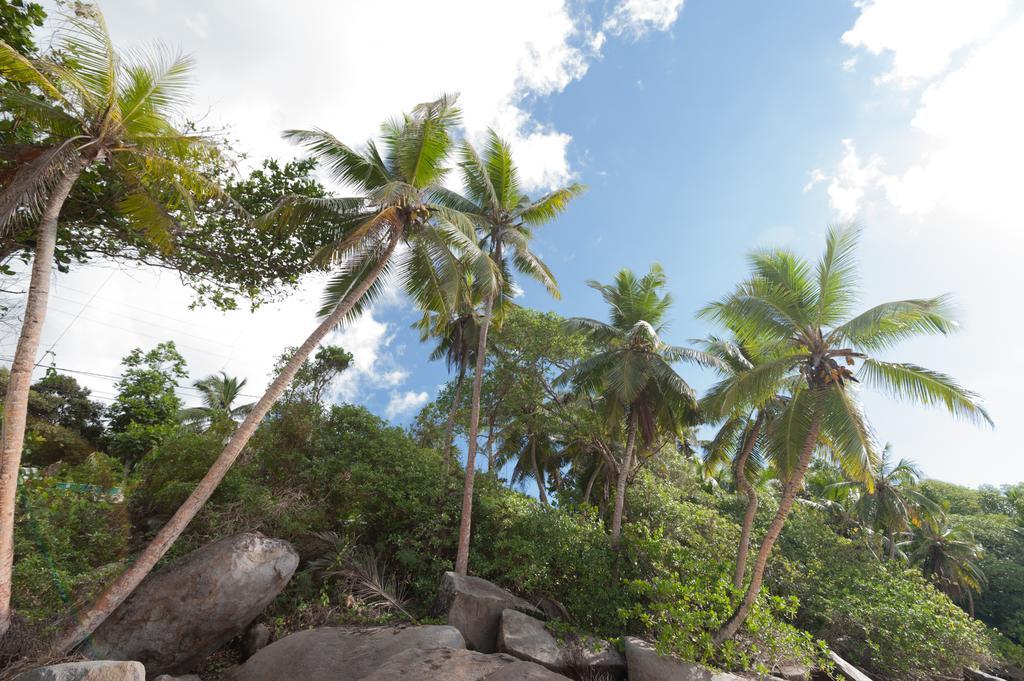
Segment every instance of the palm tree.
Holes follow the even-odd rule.
[[[884,361],[873,355],[907,338],[924,334],[948,334],[957,327],[949,315],[947,298],[913,299],[884,303],[852,317],[857,300],[855,249],[860,231],[850,228],[829,228],[825,252],[815,267],[787,250],[758,251],[749,256],[753,274],[731,294],[701,310],[701,316],[718,321],[745,340],[772,345],[771,360],[716,385],[712,393],[720,414],[727,414],[740,405],[761,403],[769,396],[785,392],[790,396],[771,438],[785,480],[779,506],[758,551],[746,593],[730,618],[713,636],[719,644],[735,635],[759,594],[767,561],[791,508],[816,449],[825,441],[833,452],[850,460],[853,469],[859,459],[863,476],[879,459],[873,437],[857,397],[857,386],[862,382],[898,398],[947,408],[953,415],[977,422],[992,422],[976,397],[948,376],[913,364]],[[862,363],[856,375],[850,368]]]
[[[733,412],[726,417],[706,449],[705,466],[715,467],[731,461],[730,467],[738,490],[747,497],[734,573],[734,588],[741,589],[744,581],[752,531],[759,503],[756,487],[749,479],[760,477],[768,465],[771,453],[769,432],[785,405],[785,397],[781,395],[770,395],[761,404],[744,404],[734,407]],[[727,380],[732,380],[769,359],[756,344],[712,336],[701,342],[702,349],[720,359]],[[711,399],[703,401],[702,410],[711,420],[718,421],[723,415],[716,412],[712,390]]]
[[[979,593],[987,581],[977,562],[982,556],[983,550],[969,529],[962,525],[950,523],[944,514],[928,514],[913,526],[913,536],[907,544],[910,559],[921,567],[923,574],[952,599],[958,601],[967,601],[968,613],[974,617],[973,593]]]
[[[494,267],[501,275],[488,287],[489,278],[480,278],[478,282],[484,293],[484,310],[478,333],[472,396],[464,490],[455,571],[461,574],[467,574],[470,545],[472,504],[479,429],[481,395],[489,327],[496,311],[506,304],[512,293],[511,268],[540,282],[554,296],[558,296],[557,284],[550,270],[531,249],[534,228],[549,222],[566,209],[570,201],[584,190],[583,185],[575,184],[554,191],[537,200],[532,200],[522,191],[509,145],[493,131],[489,131],[481,155],[468,140],[461,145],[460,160],[466,198],[444,190],[437,192],[437,200],[452,209],[473,217],[482,232],[482,241],[488,250]]]
[[[332,242],[316,256],[336,269],[327,286],[319,325],[284,365],[189,497],[134,562],[60,637],[54,649],[65,652],[83,640],[134,590],[206,502],[275,402],[280,398],[303,363],[328,333],[371,305],[394,277],[404,286],[408,294],[422,306],[442,294],[435,285],[438,266],[457,268],[469,260],[484,277],[491,262],[476,242],[472,223],[454,210],[429,202],[446,173],[445,162],[451,146],[450,129],[458,120],[458,112],[450,96],[415,107],[412,113],[383,125],[384,154],[371,140],[363,151],[355,151],[324,131],[290,131],[286,136],[302,143],[326,168],[333,179],[359,190],[361,195],[350,198],[287,197],[265,221],[269,224],[292,224],[303,220],[331,218]]]
[[[666,327],[666,315],[672,303],[671,295],[661,293],[667,282],[662,268],[655,263],[648,274],[639,278],[629,269],[622,269],[609,286],[591,280],[588,285],[598,291],[610,308],[610,323],[587,318],[573,318],[566,321],[570,329],[587,334],[598,349],[593,356],[579,363],[564,374],[559,381],[573,383],[577,390],[597,396],[606,422],[625,433],[626,444],[619,458],[608,452],[613,459],[616,479],[616,495],[610,530],[612,542],[617,545],[620,537],[627,481],[635,459],[638,440],[642,449],[650,448],[660,433],[670,437],[682,437],[685,426],[695,420],[698,408],[694,391],[672,367],[673,362],[687,361],[710,367],[721,367],[721,361],[708,353],[667,344],[661,337]]]
[[[941,510],[936,503],[914,488],[921,476],[921,472],[914,462],[906,459],[892,460],[891,446],[887,444],[883,450],[878,468],[868,481],[844,481],[833,484],[835,488],[853,488],[857,494],[854,511],[860,524],[883,537],[886,560],[894,560],[897,554],[896,534],[906,532],[912,520],[920,519],[922,511],[931,514],[941,514]]]
[[[479,297],[479,288],[472,285],[472,277],[460,271],[451,285],[446,284],[451,291],[449,295],[435,300],[435,304],[440,303],[440,309],[425,309],[421,318],[413,326],[420,331],[420,341],[425,341],[432,337],[437,339],[437,343],[430,356],[430,360],[444,359],[449,371],[456,370],[455,389],[444,432],[443,457],[446,481],[448,477],[456,416],[462,402],[462,395],[467,369],[477,345],[477,337],[480,324]]]
[[[223,195],[218,187],[194,169],[215,156],[215,148],[204,138],[181,133],[170,120],[186,99],[192,60],[163,51],[125,55],[114,49],[102,14],[94,7],[81,4],[54,35],[54,49],[48,54],[31,60],[0,40],[0,98],[15,120],[30,124],[37,133],[32,143],[15,148],[15,164],[0,193],[0,239],[5,239],[22,227],[34,227],[35,251],[24,317],[4,402],[4,418],[0,458],[0,635],[9,626],[15,495],[25,431],[29,387],[46,314],[58,221],[67,198],[85,171],[100,164],[122,190],[115,210],[159,248],[170,250],[182,229],[179,220],[194,222],[193,204]]]
[[[247,380],[228,376],[225,372],[221,371],[219,375],[214,374],[194,382],[193,386],[200,392],[203,406],[190,408],[182,410],[179,415],[183,422],[195,425],[208,424],[220,419],[228,419],[234,421],[244,418],[253,408],[254,403],[234,406],[235,402],[241,395]]]

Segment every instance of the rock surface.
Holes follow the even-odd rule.
[[[833,651],[829,651],[829,655],[832,661],[835,665],[841,677],[853,681],[872,681],[869,677],[851,664],[846,661]]]
[[[23,673],[15,677],[14,681],[145,681],[146,677],[143,665],[136,661],[123,661],[97,660],[65,663],[38,668]]]
[[[301,679],[305,681],[356,681],[375,671],[396,654],[406,652],[414,656],[426,650],[439,648],[460,649],[465,647],[464,639],[456,628],[449,626],[432,625],[426,626],[398,628],[386,627],[363,628],[353,627],[326,627],[297,632],[278,640],[259,651],[225,677],[233,681],[280,681],[286,679]]]
[[[517,610],[538,619],[546,618],[542,612],[525,600],[486,580],[476,577],[459,575],[453,572],[446,572],[442,578],[436,609],[440,613],[446,613],[448,624],[457,628],[464,637],[468,648],[485,653],[491,653],[497,651],[497,639],[502,612],[507,609]]]
[[[428,650],[412,650],[397,654],[374,672],[364,677],[359,681],[568,681],[566,677],[555,673],[539,665],[500,654],[485,654],[464,649],[436,648]]]
[[[561,644],[546,628],[542,621],[515,610],[505,609],[502,614],[497,645],[498,650],[523,660],[534,662],[556,672],[564,674],[574,667],[586,667],[594,672],[617,678],[624,676],[626,669],[625,658],[606,641],[596,640],[581,641],[575,644]]]
[[[94,659],[126,658],[142,661],[149,676],[188,671],[245,629],[284,588],[298,564],[298,555],[287,542],[253,533],[242,533],[204,546],[146,578],[135,592],[95,632],[87,654]]]
[[[811,677],[812,670],[806,666],[800,665],[787,665],[781,667],[774,672],[776,676],[788,681],[808,681]]]
[[[995,676],[976,669],[968,669],[970,668],[964,670],[964,678],[968,681],[1004,681],[999,677]]]
[[[269,628],[261,623],[250,626],[242,635],[240,643],[240,650],[243,662],[269,644],[271,635]]]
[[[632,637],[625,637],[624,643],[627,665],[629,672],[629,681],[743,681],[742,677],[722,672],[716,672],[696,663],[684,661],[675,657],[659,655],[652,644],[644,640]]]
[[[173,676],[164,674],[155,678],[154,681],[202,681],[199,676],[192,674],[181,676]]]

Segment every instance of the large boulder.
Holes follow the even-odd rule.
[[[653,645],[646,641],[632,637],[625,637],[624,643],[627,665],[629,672],[629,681],[744,681],[741,677],[731,674],[713,671],[697,663],[685,661],[675,657],[658,654]]]
[[[869,677],[851,664],[846,661],[833,651],[829,651],[829,656],[835,665],[840,677],[852,681],[872,681]]]
[[[442,648],[459,649],[465,647],[464,639],[457,629],[450,626],[431,625],[425,626],[397,628],[389,627],[360,628],[356,627],[326,627],[297,632],[283,638],[258,651],[243,664],[231,671],[226,677],[232,681],[280,681],[284,679],[301,679],[305,681],[356,681],[376,670],[397,653]]]
[[[571,670],[587,668],[592,674],[618,678],[625,676],[626,664],[622,655],[606,641],[595,639],[582,639],[578,641],[561,643],[547,630],[544,622],[516,610],[507,609],[502,612],[497,645],[498,650],[518,658],[539,664],[553,671],[563,674]]]
[[[245,629],[280,593],[297,567],[298,555],[287,542],[254,533],[243,533],[205,545],[146,578],[136,590],[95,632],[85,653],[95,659],[132,659],[142,661],[149,676],[189,671]]]
[[[438,595],[436,611],[447,615],[448,624],[455,627],[462,633],[469,649],[491,654],[497,650],[498,631],[503,611],[509,609],[519,611],[539,619],[545,619],[544,613],[525,600],[484,579],[447,572],[443,576]]]
[[[485,654],[464,649],[436,648],[428,650],[411,650],[395,655],[371,674],[363,677],[359,681],[568,681],[567,677],[555,673],[539,665],[500,654]]]
[[[136,661],[124,661],[98,660],[65,663],[38,668],[23,673],[15,677],[14,681],[145,681],[146,677],[143,665]]]

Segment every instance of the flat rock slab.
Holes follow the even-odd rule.
[[[282,681],[286,679],[300,679],[304,681],[356,681],[373,672],[398,653],[406,652],[417,654],[424,650],[439,648],[460,649],[465,647],[464,639],[456,628],[442,624],[402,628],[388,627],[361,628],[357,627],[326,627],[297,632],[283,638],[258,651],[243,664],[230,672],[226,678],[232,681]]]
[[[561,681],[568,681],[567,677],[555,673],[539,665],[501,654],[486,654],[464,649],[437,648],[428,650],[411,650],[397,654],[371,674],[363,677],[359,681]]]
[[[964,669],[964,678],[968,681],[1003,681],[1000,677],[975,669]]]
[[[545,619],[544,614],[537,608],[506,590],[484,579],[447,572],[442,577],[436,609],[440,613],[446,613],[448,624],[457,628],[464,636],[468,649],[491,654],[496,651],[499,627],[503,611],[509,609],[519,611],[541,620]]]
[[[188,672],[230,640],[237,636],[272,602],[285,586],[298,565],[298,555],[287,542],[254,533],[243,533],[205,545],[146,578],[138,588],[96,631],[84,652],[93,659],[129,659],[141,661],[150,676]]]
[[[774,672],[776,676],[788,681],[808,681],[811,677],[812,670],[808,667],[801,665],[784,665]]]
[[[606,641],[598,639],[586,639],[571,643],[560,643],[547,629],[544,622],[516,610],[506,609],[502,614],[498,638],[498,650],[518,658],[539,664],[553,671],[563,674],[574,668],[585,667],[597,673],[616,678],[624,677],[626,670],[626,662],[622,655]]]
[[[627,665],[629,672],[629,681],[745,681],[742,677],[727,673],[714,671],[698,663],[685,661],[675,657],[659,655],[652,643],[633,637],[625,637],[624,643]]]
[[[98,660],[65,663],[38,668],[23,673],[15,677],[14,681],[145,681],[146,677],[144,666],[136,661],[120,661]]]
[[[851,681],[872,681],[868,676],[848,662],[846,661],[833,651],[829,651],[829,656],[842,677]]]

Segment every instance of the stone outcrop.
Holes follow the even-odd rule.
[[[150,676],[189,671],[230,640],[241,634],[284,588],[298,564],[298,555],[287,542],[253,533],[243,533],[206,545],[147,577],[139,587],[95,632],[86,653],[94,659],[129,659],[141,661]]]
[[[545,619],[544,613],[525,600],[486,580],[475,577],[459,575],[453,572],[446,572],[442,579],[436,607],[437,613],[446,615],[448,624],[455,627],[462,633],[469,649],[490,654],[497,650],[497,639],[502,612],[508,609],[519,611],[538,619]]]
[[[629,672],[629,681],[744,681],[741,677],[727,673],[714,671],[697,663],[685,661],[675,657],[659,655],[652,644],[644,640],[632,637],[625,637],[624,643],[627,665]]]
[[[136,661],[122,661],[96,660],[65,663],[37,668],[23,673],[15,677],[14,681],[145,681],[146,677],[143,665]]]
[[[269,628],[261,623],[250,626],[242,635],[239,646],[243,662],[269,644],[271,636]]]
[[[450,626],[432,625],[400,628],[382,627],[369,628],[347,627],[326,627],[297,632],[278,640],[259,651],[227,676],[231,681],[280,681],[284,679],[301,679],[305,681],[356,681],[376,671],[398,653],[418,654],[423,651],[440,648],[457,649],[465,648],[464,639],[457,629]]]
[[[364,677],[360,681],[470,681],[568,681],[567,677],[555,673],[539,665],[501,654],[485,654],[464,649],[437,648],[428,650],[412,650],[396,655],[374,672]]]
[[[594,639],[560,643],[547,629],[544,622],[516,610],[505,609],[502,614],[497,644],[498,650],[520,659],[537,663],[553,671],[564,674],[572,669],[586,668],[597,674],[601,674],[614,678],[622,678],[625,674],[626,666],[624,657],[606,641]]]

